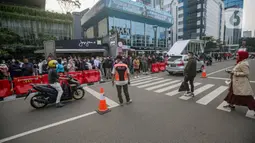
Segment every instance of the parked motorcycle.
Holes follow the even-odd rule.
[[[33,88],[29,90],[25,98],[25,100],[26,100],[28,96],[33,94],[33,95],[30,100],[30,102],[31,106],[37,109],[42,108],[43,108],[49,104],[52,104],[56,102],[57,94],[58,93],[56,89],[49,85],[45,84],[32,84],[32,86]],[[85,91],[78,81],[70,76],[69,75],[66,79],[66,80],[67,81],[62,83],[63,94],[61,98],[61,101],[64,101],[73,99],[78,100],[82,99],[85,95]],[[32,90],[34,90],[37,92],[33,93],[32,94]]]

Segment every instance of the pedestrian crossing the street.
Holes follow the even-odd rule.
[[[194,88],[195,88],[193,97],[191,96],[182,95],[181,94],[178,90],[183,80],[165,79],[167,78],[149,76],[145,76],[140,78],[134,79],[131,80],[131,86],[150,91],[157,93],[161,93],[161,94],[172,97],[177,95],[181,95],[178,99],[182,100],[187,101],[191,99],[191,98],[195,99],[196,104],[204,105],[208,105],[210,102],[214,101],[217,97],[222,96],[226,96],[226,92],[229,86],[211,84],[207,84],[196,82],[194,84]],[[216,109],[227,112],[231,112],[231,110],[223,107],[227,105],[227,102],[223,101],[216,107],[215,106]],[[252,111],[248,110],[245,116],[250,118],[254,118],[255,120],[254,111]]]

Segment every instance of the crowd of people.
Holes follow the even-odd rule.
[[[111,72],[113,67],[116,63],[116,59],[112,57],[87,57],[85,58],[68,56],[70,57],[56,57],[58,58],[49,57],[45,60],[39,59],[41,60],[29,60],[26,56],[21,60],[13,59],[6,62],[3,60],[0,65],[0,79],[7,79],[11,80],[16,77],[27,76],[39,75],[48,74],[48,62],[53,59],[56,59],[58,62],[57,68],[57,72],[69,72],[86,70],[95,69],[100,71],[103,78],[108,79],[112,78]],[[167,56],[159,55],[155,56],[155,55],[148,56],[142,55],[140,56],[127,56],[122,58],[123,63],[127,64],[130,70],[130,74],[134,74],[135,78],[139,77],[140,73],[148,74],[150,71],[151,63],[162,62],[168,59]]]

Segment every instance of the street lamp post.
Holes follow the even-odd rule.
[[[154,51],[156,54],[156,45],[157,31],[157,25],[155,25],[153,26],[154,34]]]

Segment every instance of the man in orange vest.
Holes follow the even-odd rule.
[[[124,93],[126,98],[127,104],[131,103],[132,101],[129,96],[128,88],[128,84],[130,84],[130,76],[129,78],[130,72],[128,66],[122,62],[122,56],[117,56],[116,59],[117,63],[114,65],[112,73],[113,77],[112,78],[112,85],[116,84],[117,91],[119,100],[121,106],[123,106],[123,101],[121,93],[123,88]]]

